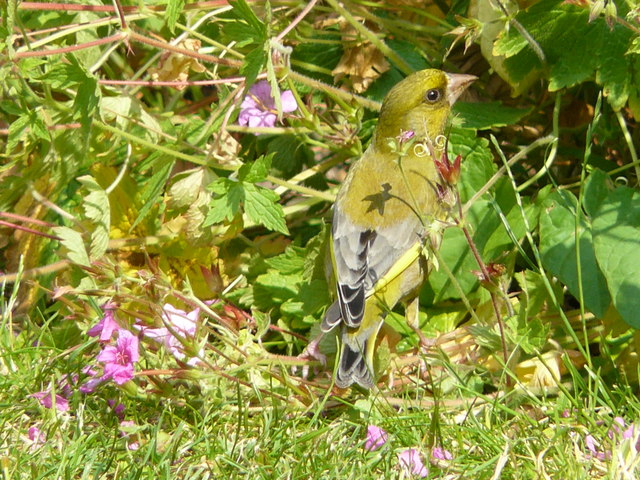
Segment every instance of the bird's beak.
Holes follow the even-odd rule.
[[[473,75],[461,74],[453,74],[447,73],[448,81],[447,95],[449,103],[449,105],[453,105],[459,97],[469,85],[477,79],[477,77]]]

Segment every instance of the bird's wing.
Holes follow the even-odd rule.
[[[362,228],[350,221],[347,215],[336,207],[332,232],[333,242],[333,254],[336,272],[340,317],[336,310],[332,316],[335,325],[341,318],[348,327],[358,327],[363,319],[366,298],[374,292],[376,284],[410,248],[419,241],[420,223],[418,217],[411,217],[386,228],[374,230]]]

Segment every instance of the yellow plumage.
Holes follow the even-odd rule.
[[[373,356],[376,337],[387,313],[400,301],[408,301],[407,316],[417,320],[417,295],[428,271],[428,266],[420,253],[431,224],[446,215],[438,198],[438,175],[431,153],[439,154],[436,138],[443,134],[451,107],[460,94],[476,77],[448,74],[439,70],[429,69],[412,74],[392,88],[383,102],[377,127],[369,147],[351,169],[338,194],[334,209],[332,232],[332,265],[337,285],[338,299],[328,310],[322,323],[322,330],[326,332],[341,324],[343,329],[341,356],[335,382],[342,389],[356,383],[367,389],[374,385]],[[400,153],[403,136],[412,136],[409,148]]]

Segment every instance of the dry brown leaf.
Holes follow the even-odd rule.
[[[207,69],[194,58],[173,52],[166,52],[161,56],[158,67],[148,69],[153,81],[176,81],[183,82],[188,81],[189,71],[199,72],[203,72]],[[201,46],[201,41],[194,39],[188,39],[181,42],[177,45],[180,48],[196,52],[198,52]],[[179,90],[186,88],[186,84],[173,87]]]
[[[368,41],[361,38],[354,27],[341,18],[338,22],[341,28],[343,47],[344,45],[344,52],[337,66],[333,69],[334,81],[338,82],[347,76],[350,81],[351,87],[355,92],[360,93],[366,91],[370,84],[390,68],[389,64],[384,57],[381,51]],[[367,25],[372,30],[374,30],[373,26]]]

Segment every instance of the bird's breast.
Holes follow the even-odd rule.
[[[351,221],[364,229],[376,230],[389,227],[415,217],[417,231],[422,223],[421,217],[432,215],[437,207],[437,198],[435,182],[437,175],[431,156],[406,155],[400,161],[396,155],[366,155],[353,166],[338,195],[337,207],[347,214]]]

